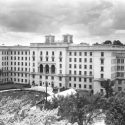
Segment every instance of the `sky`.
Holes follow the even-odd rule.
[[[125,44],[125,0],[0,0],[0,45],[4,44],[5,45],[30,45],[30,43],[43,43],[45,40],[44,36],[50,34],[55,35],[56,40],[62,40],[62,35],[67,33],[73,35],[74,43],[79,43],[83,42],[91,44],[96,43],[96,42],[101,43],[107,40],[119,40]]]

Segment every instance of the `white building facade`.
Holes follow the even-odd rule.
[[[67,35],[63,35],[63,40],[60,42],[55,42],[55,36],[51,35],[47,35],[45,38],[45,43],[31,43],[30,46],[0,46],[0,70],[1,68],[0,79],[1,83],[10,82],[28,84],[44,86],[47,82],[48,86],[61,88],[64,87],[68,88],[81,89],[89,91],[94,90],[94,93],[99,92],[105,90],[101,86],[101,80],[107,79],[114,80],[116,84],[115,89],[117,91],[125,91],[125,46],[101,45],[95,45],[91,46],[87,44],[73,44],[73,36],[69,34],[65,34]]]

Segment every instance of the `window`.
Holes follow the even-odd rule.
[[[76,58],[74,58],[74,62],[76,62]]]
[[[69,83],[69,87],[71,87],[71,83]]]
[[[74,77],[74,81],[76,81],[76,77]]]
[[[52,57],[52,61],[54,61],[54,57]]]
[[[104,52],[101,52],[101,56],[104,56]]]
[[[76,87],[76,84],[74,84],[74,87]]]
[[[59,86],[62,87],[62,83],[59,83]]]
[[[72,54],[72,52],[69,52],[70,57]]]
[[[79,78],[79,82],[81,82],[81,78]]]
[[[104,64],[104,59],[101,59],[101,64]]]
[[[69,70],[69,74],[72,74],[71,70]]]
[[[48,55],[48,51],[46,51],[46,55]]]
[[[60,55],[61,57],[62,53],[60,50]]]
[[[52,76],[51,79],[54,80],[54,76]]]
[[[71,66],[73,65],[69,64],[69,68],[73,67]]]
[[[101,74],[101,78],[104,78],[104,74]]]
[[[79,75],[81,75],[81,71],[79,71]]]
[[[92,69],[92,65],[90,65],[90,69]]]
[[[84,85],[84,88],[86,88],[86,85]]]
[[[92,52],[90,52],[90,56],[92,56]]]
[[[72,62],[72,58],[69,58],[69,62]]]
[[[62,58],[60,58],[60,62],[62,62]]]
[[[89,89],[92,89],[92,85],[89,85]]]
[[[25,55],[27,55],[27,51],[25,51]]]
[[[92,75],[92,71],[90,71],[89,73],[90,77]]]
[[[62,81],[62,77],[59,77],[59,81]]]
[[[92,83],[92,79],[90,77],[89,82]]]
[[[90,64],[92,62],[92,58],[90,58]]]
[[[48,61],[48,57],[46,57],[46,61]]]
[[[81,88],[81,84],[79,84],[79,88]]]
[[[87,75],[87,71],[84,71],[84,75]]]
[[[74,64],[74,68],[76,68],[76,64]]]
[[[87,69],[87,65],[84,65],[84,69]]]
[[[84,55],[87,56],[87,52],[84,52]]]
[[[78,55],[76,54],[78,53],[74,52],[74,56]]]
[[[41,50],[40,55],[42,55],[42,51]]]
[[[33,51],[33,55],[35,55],[35,51]]]
[[[86,80],[88,79],[84,78],[84,82],[88,81]]]
[[[79,58],[79,62],[82,62],[82,58]]]
[[[101,66],[101,71],[104,71],[104,67]]]
[[[35,72],[35,68],[33,68],[33,72]],[[22,70],[23,72],[23,67]]]
[[[74,71],[74,75],[76,75],[76,71]]]
[[[22,61],[22,65],[23,67],[23,63]]]
[[[69,81],[71,81],[71,77],[69,77]]]
[[[62,64],[60,64],[60,68],[62,68]]]
[[[121,63],[124,63],[124,59],[121,59]]]
[[[54,55],[54,51],[52,51],[52,55]]]
[[[82,56],[82,52],[79,52],[79,56]]]
[[[87,58],[84,58],[84,62],[87,62]]]
[[[80,70],[82,67],[82,65],[79,65]]]
[[[47,79],[48,79],[48,76],[44,77]]]

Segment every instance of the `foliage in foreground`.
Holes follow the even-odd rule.
[[[64,98],[62,97],[54,98],[53,103],[50,104],[52,105],[48,105],[50,109],[58,106],[59,110],[58,111],[58,115],[60,115],[62,119],[68,119],[69,122],[73,123],[77,122],[78,124],[79,125],[91,125],[97,121],[98,120],[104,120],[106,125],[125,125],[125,93],[118,93],[112,96],[104,97],[103,97],[99,94],[80,97],[78,95],[76,96],[71,95],[71,96]]]
[[[92,95],[80,97],[79,95],[74,95],[76,96],[72,95],[64,98],[65,97],[62,97],[54,98],[50,105],[48,105],[49,110],[50,109],[59,107],[57,108],[59,109],[58,111],[58,115],[61,116],[62,119],[69,119],[67,120],[71,123],[75,123],[76,121],[79,125],[83,125],[83,122],[86,125],[92,124],[96,122],[97,118],[98,120],[102,120],[104,117],[103,113],[101,109],[101,105],[103,104],[104,100],[101,96],[102,95],[96,94],[98,95]]]

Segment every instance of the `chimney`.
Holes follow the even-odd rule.
[[[63,35],[63,42],[66,43],[73,43],[73,35],[67,34],[65,35]]]
[[[55,36],[53,35],[46,35],[45,38],[45,43],[54,43],[55,41]]]

